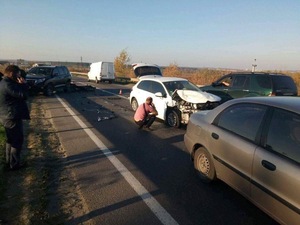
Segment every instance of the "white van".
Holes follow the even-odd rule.
[[[115,74],[114,63],[112,62],[95,62],[90,65],[90,70],[88,73],[88,81],[90,81],[92,80],[96,82],[97,83],[105,81],[107,81],[110,83],[112,83],[115,79]]]

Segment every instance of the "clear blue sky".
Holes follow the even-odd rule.
[[[213,67],[246,69],[250,70],[255,58],[258,70],[300,70],[300,0],[204,0],[190,0],[186,1],[170,0],[94,0],[0,0],[0,24],[1,28],[0,39],[0,59],[15,59],[57,61],[80,62],[82,57],[82,62],[113,61],[124,48],[129,54],[131,59],[130,63],[141,62],[154,63],[164,67],[175,62],[178,66],[201,67]]]

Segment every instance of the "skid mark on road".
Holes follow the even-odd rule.
[[[62,99],[57,96],[56,97],[64,107],[81,127],[105,155],[119,172],[136,192],[150,209],[161,222],[162,224],[167,225],[178,225],[177,221],[171,216],[147,190],[130,172],[113,154],[104,144],[88,127],[73,111]]]

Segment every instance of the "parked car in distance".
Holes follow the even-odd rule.
[[[147,76],[162,76],[162,74],[161,70],[159,66],[155,64],[139,63],[132,64],[132,66],[135,75],[138,79],[139,78]]]
[[[28,71],[28,72],[26,76],[26,80],[29,86],[29,90],[31,93],[35,93],[42,92],[46,95],[49,96],[53,95],[55,89],[60,88],[64,88],[64,91],[68,91],[70,88],[72,77],[72,76],[67,67],[63,66],[37,66],[32,68]]]
[[[114,63],[112,62],[95,62],[90,65],[90,70],[88,73],[88,81],[95,81],[96,83],[108,81],[110,83],[114,82],[115,80],[115,72]]]
[[[235,72],[223,76],[219,79],[208,86],[201,87],[201,90],[214,94],[222,98],[222,102],[235,98],[245,97],[264,96],[297,96],[298,92],[297,87],[293,79],[289,76],[282,74],[277,74],[257,72]]]
[[[184,142],[191,157],[196,172],[204,182],[210,182],[216,179],[220,179],[243,195],[281,224],[299,224],[300,218],[300,181],[299,177],[300,171],[300,97],[249,97],[230,100],[210,111],[198,112],[193,114],[190,118],[184,138]]]
[[[164,120],[170,127],[178,127],[182,124],[187,124],[191,114],[200,110],[206,110],[211,109],[219,105],[220,98],[212,94],[201,91],[197,86],[185,79],[172,77],[152,76],[148,76],[140,79],[137,84],[134,85],[130,94],[129,100],[133,110],[136,111],[136,110],[140,104],[144,103],[147,97],[152,97],[154,103],[158,112],[157,118]]]

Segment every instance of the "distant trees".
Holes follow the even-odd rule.
[[[182,72],[176,63],[172,63],[167,67],[163,70],[164,77],[165,76],[177,77],[180,76]]]
[[[116,57],[114,61],[115,70],[116,76],[120,76],[120,77],[124,76],[128,76],[130,73],[130,68],[128,66],[129,61],[130,63],[130,58],[128,53],[125,48],[120,52],[119,56]]]

